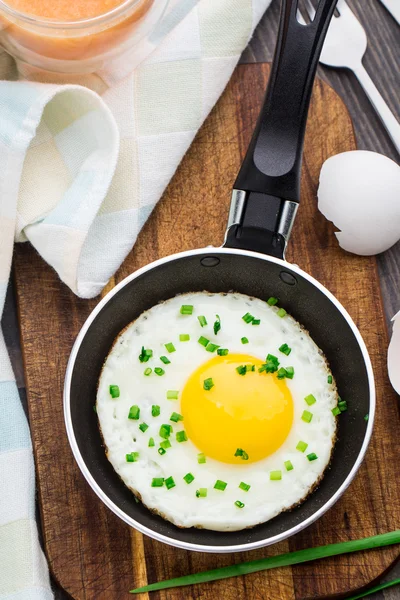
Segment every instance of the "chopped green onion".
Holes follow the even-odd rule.
[[[254,319],[254,316],[247,312],[242,318],[247,324],[251,323]]]
[[[291,379],[293,379],[294,375],[294,367],[290,366],[289,366],[285,368],[286,372],[286,378]]]
[[[279,347],[279,351],[286,355],[287,356],[289,356],[291,352],[291,348],[285,343]]]
[[[164,364],[169,364],[172,362],[167,358],[169,357],[163,356],[161,356],[160,359]]]
[[[160,455],[164,455],[166,452],[166,450],[164,448],[160,447],[158,448],[158,452]]]
[[[254,372],[255,370],[255,365],[251,365],[249,364],[247,365],[246,366],[246,370],[247,372],[251,371]]]
[[[304,410],[301,417],[302,420],[307,423],[310,423],[313,417],[313,414],[310,412],[306,410]]]
[[[182,305],[180,309],[180,313],[183,315],[191,315],[193,312],[193,305]]]
[[[367,423],[369,419],[369,414],[366,414],[364,417],[364,419]]]
[[[198,320],[202,328],[203,327],[207,325],[207,321],[205,316],[198,316]]]
[[[246,452],[242,449],[238,447],[234,455],[235,456],[241,457],[242,460],[248,460],[249,456],[248,456],[247,452]]]
[[[156,367],[154,370],[155,373],[159,376],[161,376],[165,374],[165,370],[160,367]]]
[[[146,362],[153,356],[153,351],[150,349],[145,349],[143,345],[140,353],[138,358],[141,363]]]
[[[153,478],[152,481],[151,486],[154,487],[162,487],[164,484],[164,478]]]
[[[311,453],[307,455],[307,458],[310,462],[316,460],[318,458],[316,454],[315,453]]]
[[[172,426],[168,424],[162,424],[160,428],[159,433],[160,437],[164,438],[165,439],[169,438],[173,430]]]
[[[143,433],[150,427],[144,422],[139,425],[139,428]]]
[[[282,367],[277,371],[277,375],[278,379],[282,379],[286,378],[286,369]]]
[[[310,406],[314,404],[316,401],[316,399],[313,394],[308,394],[304,399],[306,403]]]
[[[274,297],[270,297],[267,301],[267,304],[271,306],[273,306],[277,304],[278,302],[278,298]]]
[[[261,321],[259,320],[261,319],[256,319],[254,318],[251,324],[254,325],[259,325]]]
[[[176,412],[173,412],[170,417],[170,420],[177,423],[178,421],[182,421],[183,420],[183,416],[180,414]]]
[[[277,315],[281,318],[283,318],[287,313],[285,309],[283,308],[279,308],[278,312],[277,310]]]
[[[140,416],[140,410],[139,406],[135,405],[132,405],[129,411],[128,417],[129,419],[138,420]]]
[[[348,407],[347,406],[347,402],[345,401],[340,401],[339,403],[338,401],[338,406],[341,412],[345,412],[346,411]]]
[[[97,409],[96,405],[93,405],[93,410],[97,415]]]
[[[331,411],[334,416],[337,416],[341,414],[341,411],[339,407],[337,406],[333,408],[332,411]]]
[[[203,336],[200,336],[198,340],[198,343],[205,347],[209,344],[209,340]]]
[[[164,345],[166,346],[165,347],[168,352],[171,353],[175,352],[176,350],[173,344],[172,343],[168,343]]]
[[[168,400],[174,400],[178,399],[179,391],[177,390],[168,390],[166,396]]]
[[[327,379],[327,383],[330,384],[332,384],[333,380],[333,379],[332,375],[328,375]]]
[[[120,395],[120,390],[118,385],[110,385],[109,387],[109,391],[112,398],[114,399],[119,397]]]
[[[290,460],[288,460],[284,462],[285,467],[287,471],[290,471],[294,469],[293,465]]]
[[[258,370],[259,373],[261,373],[265,371],[267,373],[273,373],[277,371],[278,370],[278,366],[273,362],[269,362],[262,364],[262,365]]]
[[[221,480],[217,480],[214,486],[214,489],[221,490],[219,491],[223,491],[226,489],[227,485],[227,483]]]
[[[237,367],[236,366],[236,371],[237,371],[239,375],[245,375],[247,372],[246,366],[245,365],[241,365]]]
[[[148,376],[152,373],[152,369],[148,367],[148,369],[147,367],[144,371],[144,375],[146,376]]]
[[[139,457],[139,452],[132,452],[127,454],[126,455],[126,462],[137,462],[137,461]]]
[[[243,482],[241,482],[238,487],[244,491],[248,492],[251,486],[250,485]]]
[[[246,344],[250,342],[249,341],[247,337],[242,337],[241,340],[242,344]]]
[[[199,453],[197,456],[197,460],[198,464],[205,464],[206,462],[206,457],[204,453]]]
[[[282,479],[282,471],[278,470],[274,471],[271,471],[270,474],[270,480],[273,481],[277,481]]]
[[[278,357],[275,356],[271,354],[268,354],[266,358],[266,363],[272,362],[273,363],[277,366],[279,366],[279,361]]]
[[[219,347],[219,345],[209,342],[206,347],[206,351],[211,352],[215,352]]]
[[[160,442],[160,447],[166,450],[171,447],[171,444],[168,439],[166,440],[162,440],[164,441]]]
[[[229,351],[230,350],[226,349],[218,348],[217,353],[220,356],[224,356],[228,355]]]
[[[188,441],[188,437],[184,429],[176,433],[176,440],[179,444],[180,443]]]
[[[160,414],[160,406],[158,405],[152,405],[152,416],[155,417],[159,416]]]
[[[196,497],[201,498],[203,498],[207,496],[207,488],[198,488],[200,489],[196,490]]]
[[[188,472],[183,478],[186,482],[188,484],[189,484],[194,481],[195,478],[192,473]]]
[[[155,445],[155,443],[154,438],[151,437],[149,438],[148,447],[154,447]]]
[[[213,326],[214,334],[217,335],[221,328],[221,323],[219,315],[216,315],[216,321],[215,321]]]
[[[303,441],[299,441],[296,447],[297,450],[304,453],[308,446],[308,444]]]
[[[190,335],[188,334],[181,334],[180,333],[179,338],[181,342],[189,341],[190,339]]]
[[[245,504],[242,502],[238,500],[233,503],[239,508],[244,508]]]
[[[211,388],[215,385],[212,378],[208,378],[203,381],[203,389],[207,391],[211,390]]]
[[[165,484],[168,490],[171,489],[176,486],[176,485],[172,476],[165,479]]]

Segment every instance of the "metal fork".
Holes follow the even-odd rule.
[[[367,48],[367,37],[364,29],[344,0],[339,0],[337,6],[339,17],[334,16],[328,30],[320,58],[320,62],[330,67],[347,68],[353,71],[375,109],[393,142],[400,154],[400,125],[386,103],[362,64],[363,57]],[[316,12],[311,0],[303,0],[310,19],[313,20]],[[298,21],[303,24],[307,24],[303,16],[298,10]]]

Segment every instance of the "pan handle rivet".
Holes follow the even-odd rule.
[[[288,285],[292,286],[297,284],[297,279],[290,273],[283,271],[280,272],[280,277],[283,282]]]
[[[206,256],[208,257],[203,257],[200,261],[201,265],[207,267],[212,267],[216,266],[220,263],[220,259],[218,257],[212,256]]]

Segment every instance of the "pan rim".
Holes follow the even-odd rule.
[[[268,546],[284,540],[298,533],[322,517],[337,501],[343,494],[353,480],[363,461],[371,439],[374,424],[376,403],[375,382],[371,361],[364,341],[355,323],[347,311],[331,292],[317,280],[297,266],[286,261],[272,256],[246,250],[220,247],[208,247],[173,254],[148,264],[129,275],[106,294],[89,315],[79,332],[70,353],[65,374],[63,397],[63,405],[64,419],[68,441],[75,460],[82,474],[92,489],[103,503],[125,523],[144,534],[156,540],[171,546],[193,551],[212,553],[216,554],[248,551]],[[75,436],[71,413],[70,394],[73,371],[80,346],[91,324],[107,303],[125,286],[148,271],[163,264],[187,257],[204,254],[230,254],[265,260],[289,269],[293,272],[298,274],[316,287],[332,302],[342,315],[351,329],[361,351],[367,372],[370,400],[369,417],[363,443],[351,470],[342,484],[325,504],[312,515],[288,530],[270,537],[254,542],[239,544],[215,546],[182,541],[155,531],[143,525],[128,515],[114,503],[96,482],[85,462],[79,449]]]

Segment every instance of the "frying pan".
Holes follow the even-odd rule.
[[[74,456],[83,474],[97,495],[109,508],[129,525],[158,540],[181,548],[210,552],[229,552],[253,549],[280,541],[308,526],[332,506],[343,493],[355,475],[365,454],[372,431],[375,408],[375,388],[370,360],[362,338],[350,316],[333,295],[317,281],[299,268],[285,261],[284,254],[300,198],[300,174],[303,142],[309,102],[319,56],[336,0],[320,0],[315,19],[309,25],[301,25],[296,18],[297,0],[283,0],[276,51],[265,99],[248,151],[234,186],[224,247],[200,249],[184,252],[156,261],[127,277],[102,300],[87,319],[73,347],[67,368],[64,393],[64,410],[67,433]],[[116,337],[123,328],[151,307],[178,294],[205,290],[212,292],[237,292],[262,299],[277,296],[282,306],[309,331],[313,339],[326,355],[336,379],[340,395],[349,401],[349,410],[340,420],[338,438],[330,467],[317,490],[300,506],[252,529],[232,532],[221,532],[190,528],[181,529],[153,514],[133,496],[114,471],[105,454],[96,417],[92,409],[96,396],[97,383],[103,363]]]

